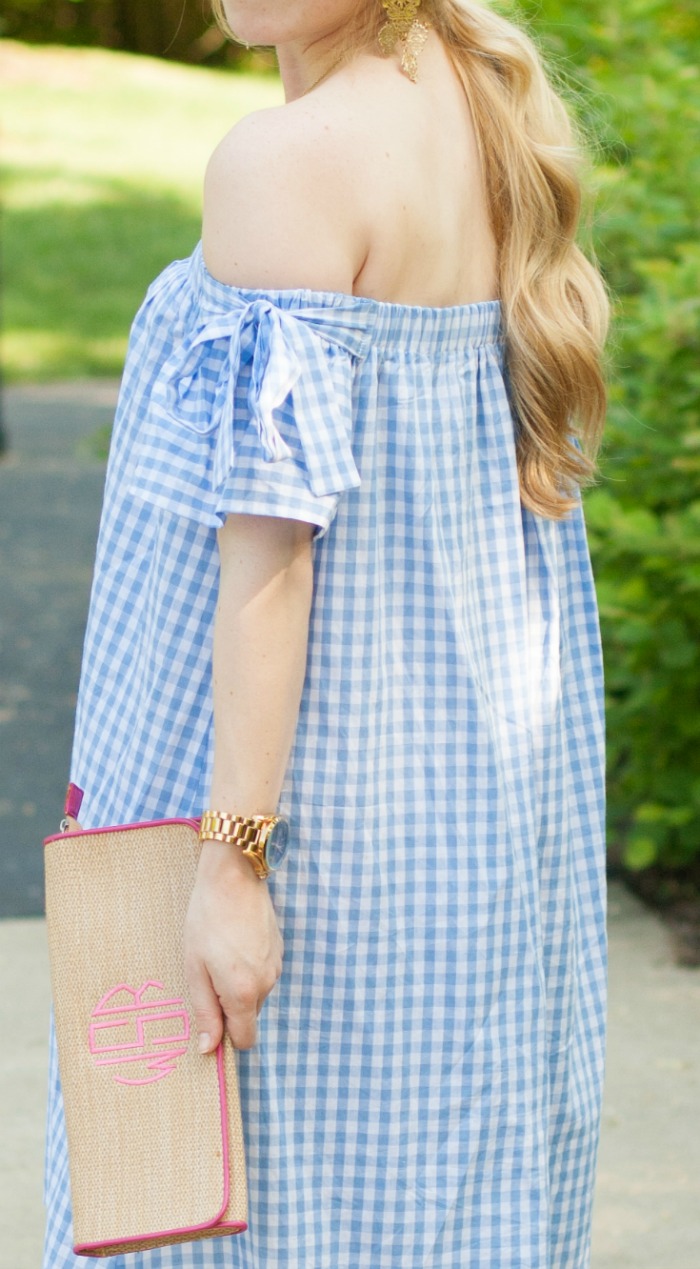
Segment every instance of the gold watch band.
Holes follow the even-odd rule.
[[[268,815],[257,815],[246,817],[218,811],[208,810],[202,815],[199,833],[200,841],[212,840],[240,846],[243,852],[253,865],[259,877],[264,878],[270,874],[261,849],[261,838],[263,830],[278,817],[274,814]]]

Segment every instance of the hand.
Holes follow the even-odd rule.
[[[283,943],[266,881],[260,879],[238,846],[206,841],[202,846],[196,881],[185,922],[185,969],[193,1003],[201,1052],[212,1052],[222,1040],[224,1024],[235,1048],[248,1049],[256,1043],[256,1017],[282,972]]]

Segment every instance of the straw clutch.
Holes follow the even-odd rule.
[[[66,1116],[76,1254],[100,1257],[239,1232],[247,1228],[246,1172],[235,1055],[228,1038],[215,1054],[199,1055],[190,1019],[192,1014],[182,963],[182,932],[199,852],[198,824],[190,819],[62,833],[45,840],[47,923],[59,1061]]]

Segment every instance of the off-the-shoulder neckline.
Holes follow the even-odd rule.
[[[271,287],[257,288],[242,287],[224,282],[213,275],[208,268],[204,259],[201,239],[195,249],[204,276],[211,287],[219,288],[221,292],[249,298],[261,298],[278,297],[291,301],[298,299],[307,302],[325,303],[335,307],[346,304],[354,308],[369,308],[388,314],[392,312],[409,316],[413,313],[417,315],[456,315],[460,314],[498,312],[501,308],[501,303],[498,299],[452,305],[432,306],[380,300],[373,297],[357,295],[347,292],[300,287],[296,288],[275,288]]]

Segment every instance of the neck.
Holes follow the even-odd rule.
[[[348,34],[346,28],[339,28],[320,37],[309,44],[281,44],[276,46],[276,53],[286,101],[290,102],[303,96],[313,84],[323,77],[324,73],[341,60]]]

